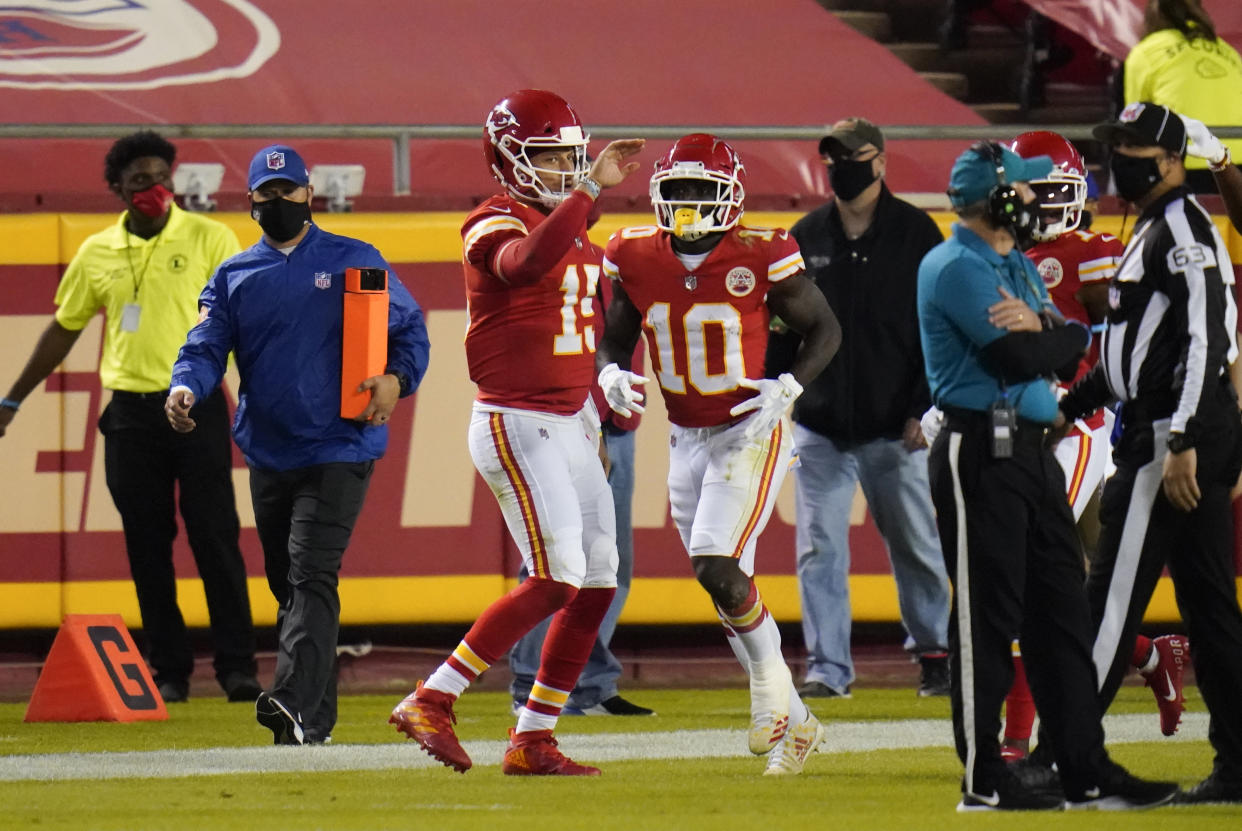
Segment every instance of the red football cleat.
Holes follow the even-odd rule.
[[[1185,666],[1189,656],[1187,639],[1180,635],[1167,635],[1153,639],[1152,644],[1157,656],[1157,665],[1151,672],[1145,674],[1146,685],[1151,688],[1156,699],[1160,715],[1161,731],[1166,736],[1173,736],[1177,731],[1184,708],[1183,677]]]
[[[1029,739],[1022,739],[1005,737],[1001,743],[1000,748],[1000,753],[1003,760],[1007,763],[1012,763],[1025,759],[1029,753]]]
[[[450,768],[463,773],[472,766],[472,762],[457,738],[452,727],[456,720],[452,707],[455,697],[442,692],[425,688],[420,680],[415,691],[400,702],[392,712],[388,723],[396,724],[397,730],[416,742],[431,756]]]
[[[561,753],[551,730],[531,731],[516,734],[515,728],[509,728],[510,741],[503,758],[502,772],[507,775],[554,775],[577,776],[597,776],[602,773],[598,768],[576,763]]]

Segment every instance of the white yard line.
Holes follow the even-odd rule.
[[[308,772],[425,768],[438,765],[411,742],[400,744],[367,744],[294,747],[263,747],[0,756],[0,781],[94,780],[120,778],[168,778],[245,773]],[[582,761],[601,762],[642,759],[749,757],[742,730],[698,730],[561,736],[562,747],[573,757]],[[828,742],[821,752],[838,753],[891,749],[952,746],[951,729],[948,719],[828,723]],[[1185,713],[1178,735],[1169,739],[1159,735],[1155,713],[1106,716],[1105,729],[1109,744],[1148,741],[1198,741],[1207,739],[1208,716],[1204,713]],[[479,766],[499,764],[505,745],[502,741],[467,741],[463,746]]]

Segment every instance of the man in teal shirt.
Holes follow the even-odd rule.
[[[953,724],[956,748],[965,767],[959,811],[1058,809],[1063,806],[1118,809],[1155,806],[1170,801],[1178,791],[1176,784],[1141,781],[1110,760],[1105,750],[1091,653],[1092,627],[1085,593],[1083,559],[1065,492],[1064,475],[1046,440],[1059,411],[1050,379],[1055,373],[1071,377],[1091,338],[1087,329],[1057,316],[1037,271],[1023,253],[1038,217],[1030,180],[1045,178],[1053,166],[1048,158],[1023,159],[1002,146],[982,141],[961,154],[953,166],[948,193],[959,218],[950,238],[928,252],[919,268],[918,317],[932,401],[945,413],[945,426],[933,442],[929,462],[930,481],[947,570],[955,591],[949,626]],[[1000,708],[1012,681],[1011,641],[1019,635],[1037,708],[1056,748],[1059,778],[1036,783],[1015,775],[999,753]]]

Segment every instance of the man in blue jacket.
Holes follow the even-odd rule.
[[[335,664],[340,608],[337,586],[342,557],[363,502],[375,460],[383,455],[388,440],[386,423],[398,399],[413,393],[427,368],[429,345],[422,311],[376,249],[361,241],[324,232],[311,222],[311,189],[305,163],[291,147],[276,144],[259,151],[250,164],[248,182],[253,217],[264,231],[260,242],[222,263],[201,294],[199,323],[191,330],[175,364],[165,409],[173,428],[183,433],[194,429],[189,407],[219,383],[232,350],[242,380],[233,435],[250,468],[252,499],[269,585],[279,604],[278,620],[279,646],[274,685],[256,701],[256,720],[273,731],[276,744],[320,743],[328,739],[336,719]],[[388,356],[386,373],[365,379],[358,389],[371,392],[370,405],[352,421],[340,417],[344,272],[347,267],[382,268],[389,272]]]

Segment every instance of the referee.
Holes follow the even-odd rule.
[[[1232,266],[1223,241],[1210,218],[1185,188],[1186,129],[1177,114],[1151,102],[1127,105],[1117,121],[1095,127],[1094,137],[1113,146],[1110,168],[1119,194],[1141,212],[1111,288],[1110,311],[1099,363],[1060,403],[1068,421],[1114,398],[1122,402],[1122,432],[1114,453],[1118,472],[1106,483],[1101,505],[1099,554],[1092,561],[1087,587],[1093,618],[1098,628],[1093,650],[1103,709],[1112,701],[1127,667],[1137,631],[1162,570],[1168,567],[1191,642],[1191,655],[1202,695],[1212,717],[1208,736],[1216,753],[1212,774],[1181,797],[1182,802],[1242,802],[1242,712],[1235,703],[1242,686],[1242,617],[1236,595],[1230,491],[1242,467],[1242,425],[1228,368],[1237,356],[1237,314],[1232,288]]]
[[[1149,807],[1170,801],[1177,792],[1177,785],[1139,780],[1111,761],[1105,750],[1090,650],[1091,620],[1083,588],[1083,562],[1061,468],[1046,443],[1046,429],[1057,417],[1056,398],[1048,378],[1057,370],[1071,376],[1090,338],[1086,329],[1057,317],[1038,273],[1019,248],[1028,242],[1037,218],[1029,180],[1045,178],[1053,168],[1049,157],[1024,159],[997,144],[980,142],[959,156],[952,169],[948,194],[959,217],[950,238],[930,251],[919,268],[918,316],[931,398],[946,413],[946,425],[933,443],[928,470],[947,570],[955,591],[949,627],[954,737],[965,770],[959,811],[1058,809],[1063,796],[1022,782],[1006,765],[999,753],[1000,708],[1012,680],[1011,641],[1019,635],[1036,704],[1056,748],[1060,780],[1070,807],[1114,808]]]

